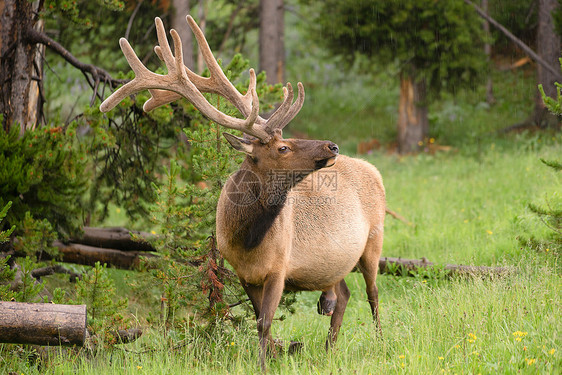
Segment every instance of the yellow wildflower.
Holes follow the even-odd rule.
[[[516,331],[514,333],[513,331],[513,336],[516,337],[525,337],[528,333],[529,332]]]
[[[532,365],[536,362],[536,359],[532,359],[526,358],[527,365],[531,366]]]
[[[399,359],[404,359],[405,357],[405,355],[399,355]]]
[[[548,353],[551,355],[553,355],[555,353],[556,349],[552,348]]]
[[[488,235],[492,235],[494,233],[490,230],[486,230],[486,231]]]
[[[437,358],[440,360],[444,360],[444,357],[440,356]]]

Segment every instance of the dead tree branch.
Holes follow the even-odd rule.
[[[502,25],[483,11],[482,9],[473,3],[469,0],[464,0],[467,4],[472,6],[481,17],[485,19],[491,24],[495,27],[519,47],[536,62],[543,66],[543,67],[556,76],[559,81],[562,81],[562,76],[559,70],[552,66],[543,59],[528,46],[522,41],[514,35]]]
[[[91,64],[84,63],[79,60],[67,50],[59,43],[48,36],[44,33],[32,28],[27,30],[26,37],[29,43],[33,44],[37,43],[42,44],[58,54],[73,66],[80,70],[85,76],[88,83],[92,88],[94,92],[91,102],[92,106],[96,97],[103,101],[103,93],[98,93],[98,88],[101,83],[108,85],[112,88],[115,88],[120,85],[128,82],[128,80],[116,79],[112,78],[108,72],[101,68]]]

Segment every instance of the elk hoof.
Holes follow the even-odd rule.
[[[317,310],[320,315],[332,316],[337,302],[337,298],[334,292],[323,292],[321,295],[319,300],[317,304]]]
[[[288,354],[292,355],[301,351],[304,345],[302,342],[292,341],[291,340],[288,350]]]
[[[274,343],[275,347],[283,352],[291,355],[301,351],[304,345],[302,342],[294,341],[290,341],[288,346],[287,347],[286,343],[281,340],[275,338]]]

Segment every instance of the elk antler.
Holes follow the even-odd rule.
[[[283,88],[284,92],[284,101],[270,118],[266,120],[259,116],[259,102],[256,92],[256,77],[254,69],[250,69],[250,81],[247,93],[243,96],[227,78],[214,57],[203,33],[191,16],[187,15],[186,19],[197,40],[204,59],[210,72],[210,77],[203,77],[194,73],[183,64],[182,44],[178,34],[174,29],[170,30],[174,44],[174,51],[173,55],[167,40],[164,27],[160,17],[155,19],[158,40],[158,44],[154,49],[159,58],[165,63],[168,70],[168,75],[161,75],[151,72],[143,65],[126,39],[122,37],[119,42],[122,50],[129,64],[135,73],[135,78],[117,90],[100,105],[100,110],[105,113],[115,107],[122,99],[147,88],[152,97],[144,104],[143,109],[149,111],[160,106],[176,100],[183,96],[211,120],[228,128],[240,130],[265,142],[269,140],[276,130],[283,128],[295,117],[302,107],[304,100],[304,88],[299,81],[298,86],[298,99],[293,103],[293,90],[290,84]],[[235,106],[246,119],[241,119],[229,116],[219,111],[207,101],[202,92],[213,93],[223,96]]]

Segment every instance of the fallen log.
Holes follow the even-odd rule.
[[[81,275],[65,268],[58,264],[56,265],[48,266],[35,269],[31,272],[32,277],[40,281],[42,277],[52,275],[56,273],[65,274],[70,275],[70,282],[75,282],[79,279],[81,279]]]
[[[388,274],[408,276],[414,276],[418,270],[432,268],[440,266],[428,260],[425,257],[421,259],[408,259],[384,257],[379,260],[379,273],[384,274]],[[446,274],[450,275],[465,276],[504,276],[514,272],[514,268],[504,267],[474,266],[451,264],[446,264],[443,268]]]
[[[86,322],[87,318],[86,305],[65,305],[34,303],[0,302],[0,343],[29,344],[55,346],[62,345],[66,346],[75,345],[83,346],[86,338]]]
[[[114,267],[124,269],[133,269],[139,265],[141,257],[150,257],[155,255],[138,251],[123,251],[114,249],[102,248],[79,244],[71,243],[66,244],[60,241],[54,241],[53,246],[57,247],[63,262],[94,266],[96,262],[105,263]]]
[[[70,242],[96,247],[128,251],[156,252],[156,250],[148,241],[134,241],[131,237],[131,233],[138,237],[145,240],[155,235],[145,232],[128,230],[128,229],[120,227],[99,228],[91,227],[84,227],[82,236],[78,238],[74,238],[70,239]]]

